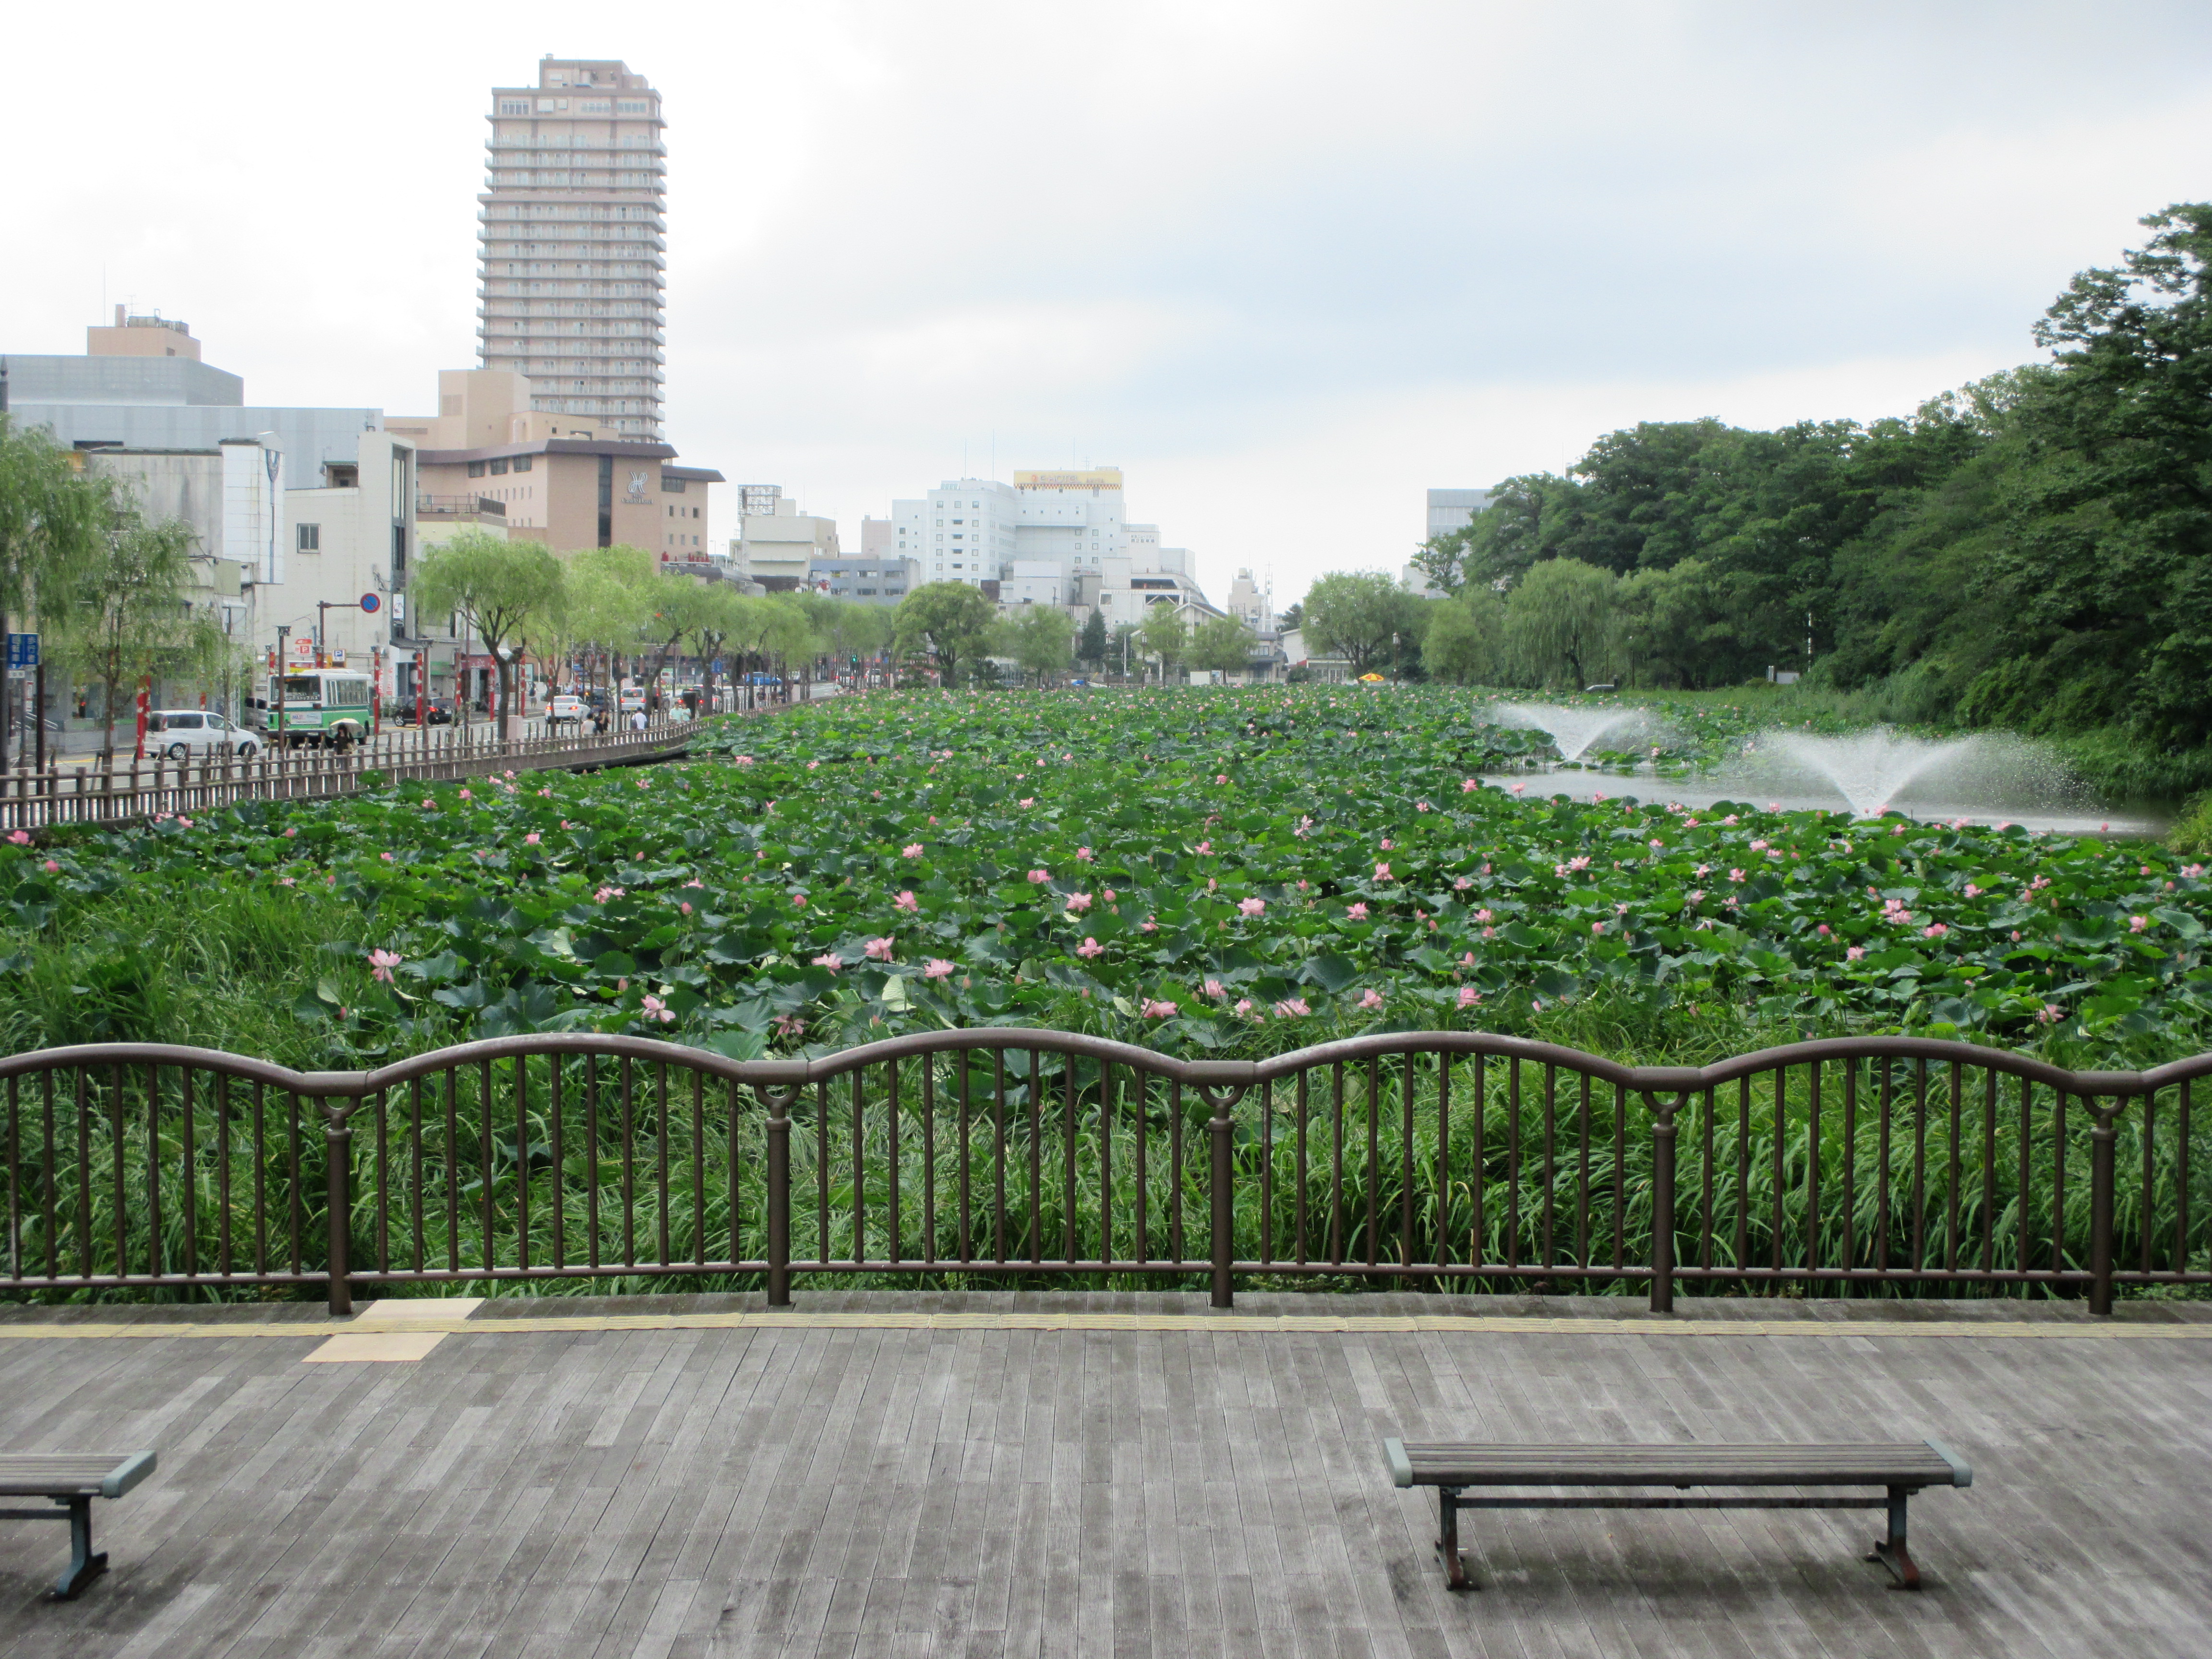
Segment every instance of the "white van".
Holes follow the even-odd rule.
[[[232,755],[246,759],[258,754],[263,746],[259,735],[234,725],[220,714],[202,710],[163,710],[149,713],[147,726],[148,746],[178,763]]]

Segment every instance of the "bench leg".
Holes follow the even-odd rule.
[[[1446,1571],[1448,1588],[1455,1591],[1473,1589],[1459,1547],[1457,1523],[1459,1487],[1438,1486],[1438,1519],[1439,1534],[1437,1546]]]
[[[94,1553],[91,1548],[90,1498],[67,1498],[72,1554],[70,1565],[58,1580],[48,1599],[61,1601],[72,1600],[91,1579],[106,1571],[107,1557],[105,1552]]]
[[[1890,1487],[1888,1498],[1888,1534],[1886,1540],[1877,1542],[1868,1559],[1883,1564],[1896,1578],[1898,1588],[1916,1590],[1921,1587],[1919,1573],[1907,1550],[1907,1510],[1910,1488]]]

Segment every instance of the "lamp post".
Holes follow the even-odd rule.
[[[277,644],[276,671],[273,680],[276,695],[276,730],[281,743],[285,729],[285,707],[284,680],[287,670],[287,651],[290,628],[289,624],[281,624],[276,627]]]
[[[495,701],[499,735],[502,742],[510,739],[514,734],[509,726],[513,719],[508,678],[505,671],[512,660],[513,652],[511,647],[502,644],[494,648],[499,667],[495,670]]]

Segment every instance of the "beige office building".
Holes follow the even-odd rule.
[[[663,437],[665,151],[658,93],[618,60],[542,59],[537,87],[494,88],[486,190],[480,197],[479,336],[481,367],[527,376],[535,411],[584,418],[623,437],[653,443]]]

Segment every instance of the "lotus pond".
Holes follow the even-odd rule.
[[[0,848],[0,1016],[14,1049],[113,1037],[197,1042],[327,1066],[521,1030],[647,1032],[741,1056],[827,1046],[929,1026],[999,1023],[1091,1030],[1184,1053],[1279,1051],[1364,1029],[1479,1027],[1530,1032],[1631,1058],[1698,1057],[1759,1037],[1901,1029],[2042,1048],[2068,1061],[2136,1064],[2202,1048],[2212,1002],[2205,871],[2149,843],[1630,797],[1576,802],[1477,780],[1539,753],[1541,735],[1487,725],[1479,698],[1443,690],[1303,687],[1132,693],[883,694],[714,726],[689,763],[578,777],[547,773],[233,811]]]

